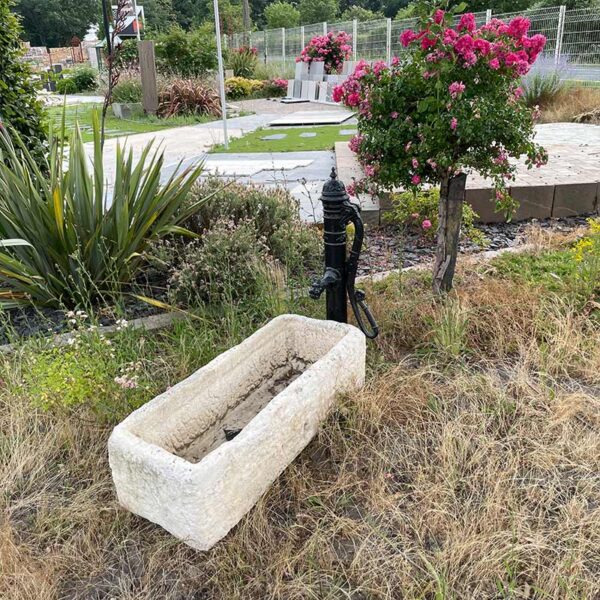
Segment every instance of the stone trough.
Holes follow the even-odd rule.
[[[207,550],[224,537],[254,505],[269,486],[306,446],[316,433],[337,395],[362,387],[365,374],[365,337],[354,326],[285,314],[274,319],[240,344],[219,356],[207,365],[131,414],[113,430],[108,443],[110,465],[119,501],[127,509],[157,524],[196,549]]]

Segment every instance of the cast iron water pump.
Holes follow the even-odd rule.
[[[365,301],[365,295],[363,291],[355,289],[355,281],[359,259],[364,237],[364,228],[358,205],[351,203],[343,183],[337,179],[336,170],[332,169],[330,179],[325,183],[320,200],[323,204],[324,218],[325,270],[322,278],[313,282],[309,292],[310,298],[317,299],[326,291],[327,319],[347,324],[347,295],[358,325],[365,335],[372,340],[378,335],[378,326]],[[346,228],[349,223],[354,224],[355,232],[352,247],[348,257]],[[368,322],[368,327],[365,323],[364,316]]]

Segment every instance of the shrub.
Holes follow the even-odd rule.
[[[98,71],[92,67],[86,66],[77,66],[71,73],[70,78],[75,84],[78,92],[95,90],[98,85]]]
[[[183,211],[180,204],[200,174],[200,168],[188,169],[161,185],[162,153],[150,157],[151,145],[145,147],[134,166],[132,153],[117,152],[116,179],[108,206],[98,119],[94,113],[94,152],[92,172],[88,168],[89,159],[78,128],[72,133],[67,161],[64,143],[51,137],[49,158],[39,167],[17,137],[18,147],[14,146],[6,131],[0,132],[0,236],[3,240],[0,246],[0,305],[33,304],[43,306],[89,307],[91,302],[105,295],[116,296],[138,271],[142,254],[149,241],[169,233],[196,208],[192,203]]]
[[[138,103],[142,101],[142,85],[140,80],[135,78],[128,79],[121,80],[113,89],[112,96],[112,101],[118,103]]]
[[[209,300],[214,303],[234,301],[244,298],[251,298],[260,294],[263,280],[261,269],[270,259],[267,247],[262,239],[258,239],[252,219],[246,219],[236,222],[226,218],[217,220],[209,230],[205,232],[203,239],[186,245],[181,262],[172,272],[169,281],[171,301],[187,306],[193,306]]]
[[[264,17],[265,17],[268,29],[285,28],[289,28],[298,26],[300,22],[300,13],[293,4],[279,0],[278,0],[266,6],[264,10]]]
[[[283,189],[268,189],[231,182],[226,185],[216,178],[210,178],[195,186],[183,206],[184,211],[197,204],[199,198],[207,198],[195,213],[182,222],[182,226],[199,235],[199,240],[184,245],[176,240],[162,240],[154,244],[148,255],[149,264],[160,270],[167,271],[171,287],[170,294],[173,301],[187,305],[200,301],[220,301],[224,294],[236,299],[256,294],[261,283],[281,266],[289,278],[304,279],[308,273],[314,273],[321,265],[321,245],[318,231],[299,220],[297,201]]]
[[[257,65],[257,49],[249,47],[239,47],[241,48],[230,51],[228,61],[228,67],[232,69],[235,77],[250,78],[253,76]]]
[[[226,80],[225,83],[227,96],[232,99],[247,98],[261,90],[264,86],[262,81],[240,77],[234,77]]]
[[[434,267],[434,291],[448,291],[452,286],[465,193],[466,171],[473,169],[493,180],[496,189],[497,207],[509,213],[515,206],[507,191],[507,181],[514,177],[515,167],[508,159],[525,155],[528,167],[545,165],[547,153],[533,141],[535,115],[523,102],[519,81],[529,70],[543,49],[546,41],[543,35],[527,36],[531,22],[520,16],[507,24],[495,18],[478,29],[473,13],[462,14],[456,27],[452,27],[455,9],[449,15],[440,9],[420,19],[418,31],[405,30],[399,38],[406,50],[401,59],[396,57],[387,66],[382,60],[370,65],[363,61],[358,64],[352,76],[334,90],[333,98],[358,111],[358,135],[351,140],[351,147],[358,155],[368,179],[362,187],[401,187],[417,191],[423,184],[440,185],[438,245]]]
[[[564,86],[559,72],[555,70],[547,72],[543,71],[538,71],[531,73],[521,81],[521,85],[523,92],[523,98],[528,107],[533,107],[537,106],[544,108],[551,104],[561,92]]]
[[[204,25],[189,32],[186,32],[178,26],[174,26],[165,33],[157,36],[156,53],[158,65],[163,72],[176,74],[185,77],[196,77],[201,76],[217,68],[217,57],[215,36],[210,25]]]
[[[205,115],[220,116],[221,112],[219,96],[215,90],[198,80],[184,79],[176,79],[167,84],[161,91],[159,95],[159,102],[158,115],[162,117],[170,117],[176,115]]]
[[[351,38],[346,32],[340,32],[336,34],[330,32],[326,35],[313,37],[305,48],[301,52],[300,56],[296,58],[296,62],[304,62],[309,63],[316,61],[325,63],[324,68],[326,73],[330,74],[341,71],[344,61],[351,57],[352,50],[351,43]]]
[[[262,90],[265,97],[284,97],[287,93],[287,89],[288,81],[285,79],[272,79],[264,82]]]
[[[73,79],[69,78],[59,79],[56,83],[56,92],[63,95],[68,94],[74,94],[78,92],[77,86]]]
[[[390,222],[416,230],[431,238],[435,236],[439,223],[438,209],[439,205],[439,192],[437,188],[416,192],[409,191],[392,195],[392,210],[385,214],[385,218]],[[478,216],[469,204],[465,204],[462,216],[461,233],[468,239],[481,246],[485,246],[487,241],[481,230],[477,229],[474,224]]]
[[[7,123],[18,132],[21,138],[35,158],[41,161],[45,150],[44,143],[46,135],[42,117],[42,108],[40,103],[37,99],[36,89],[30,78],[31,73],[28,65],[21,60],[23,52],[20,39],[21,29],[18,18],[11,10],[13,0],[0,0],[0,72],[0,127],[2,122]]]

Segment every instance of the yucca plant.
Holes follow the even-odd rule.
[[[108,296],[114,299],[132,279],[140,268],[143,252],[151,240],[173,233],[194,235],[177,225],[198,208],[202,200],[181,210],[182,201],[201,173],[202,164],[176,173],[164,184],[159,183],[164,156],[148,144],[135,164],[132,153],[117,147],[115,180],[112,189],[105,181],[98,118],[96,113],[93,118],[94,152],[91,168],[78,126],[72,134],[68,148],[56,137],[50,138],[46,164],[38,165],[17,133],[0,130],[0,273],[0,306],[8,307],[20,304],[60,307],[89,306],[100,297]]]

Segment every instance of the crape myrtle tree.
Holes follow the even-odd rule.
[[[406,51],[388,65],[383,62],[358,64],[352,76],[334,90],[334,99],[358,111],[358,134],[349,142],[363,166],[366,178],[350,188],[350,193],[368,189],[372,191],[400,186],[416,193],[424,186],[440,186],[439,221],[433,279],[434,292],[439,293],[451,290],[455,268],[465,194],[466,174],[473,169],[494,182],[497,209],[510,214],[516,205],[507,192],[507,182],[514,177],[515,167],[508,160],[525,155],[528,167],[544,165],[547,159],[546,151],[532,141],[537,110],[528,109],[521,98],[520,78],[526,74],[544,47],[545,39],[542,35],[528,36],[530,21],[520,16],[507,23],[495,19],[477,29],[473,13],[462,14],[456,26],[452,26],[455,10],[447,12],[427,2],[420,8],[428,10],[416,30],[405,30],[399,38]]]

